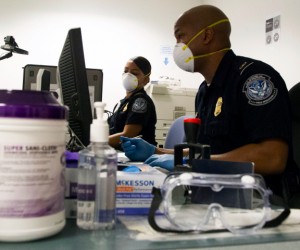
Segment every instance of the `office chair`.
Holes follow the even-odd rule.
[[[289,90],[289,96],[291,105],[292,117],[292,134],[293,152],[294,160],[299,168],[300,168],[300,149],[299,151],[300,145],[300,82],[296,84]],[[294,195],[289,201],[289,206],[293,208],[300,208],[300,199],[299,195]]]
[[[171,125],[169,130],[168,131],[165,142],[164,147],[165,148],[170,149],[174,149],[174,147],[177,143],[178,144],[182,143],[186,141],[185,139],[184,124],[184,119],[192,116],[181,116],[177,118],[176,118]]]
[[[299,151],[300,145],[300,82],[295,85],[289,90],[289,96],[291,105],[292,115],[292,123],[293,129],[292,133],[293,145],[293,150],[294,158],[299,168],[300,166],[300,149]]]

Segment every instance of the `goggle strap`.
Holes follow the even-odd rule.
[[[289,216],[290,212],[290,210],[283,198],[282,198],[279,196],[273,194],[273,195],[270,196],[270,202],[271,204],[280,206],[284,208],[284,209],[279,216],[269,221],[267,221],[263,227],[264,228],[266,228],[275,227],[279,225]]]
[[[167,229],[162,228],[156,223],[155,216],[156,211],[158,210],[160,205],[162,201],[162,197],[161,192],[159,188],[153,187],[152,191],[153,197],[148,215],[148,221],[151,227],[155,230],[159,232],[163,232],[180,233],[184,233],[191,232],[194,230],[189,230],[185,231],[181,230]]]
[[[161,190],[159,188],[153,187],[152,191],[153,197],[149,211],[148,216],[148,221],[151,227],[158,232],[180,233],[184,233],[195,232],[195,230],[184,230],[166,229],[162,228],[156,223],[155,216],[156,211],[158,211],[160,205],[163,199],[161,194]],[[282,198],[278,196],[273,195],[270,197],[272,201],[272,204],[276,205],[280,205],[284,207],[284,209],[280,214],[280,215],[264,224],[263,228],[267,228],[276,227],[280,225],[289,215],[290,214],[290,210],[286,205]],[[201,233],[227,232],[229,230],[225,229],[217,229],[213,230],[201,231]],[[243,227],[246,228],[250,228],[256,225],[250,225],[248,226]]]
[[[263,227],[264,228],[276,227],[280,225],[289,215],[290,214],[290,210],[289,208],[285,208],[278,217],[277,217],[272,220],[266,222]]]

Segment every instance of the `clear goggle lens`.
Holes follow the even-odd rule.
[[[224,176],[199,174],[195,173],[183,173],[185,174],[174,173],[167,177],[162,188],[163,202],[162,210],[170,222],[177,228],[183,230],[197,230],[202,231],[218,229],[227,229],[235,233],[258,229],[262,227],[268,218],[270,207],[269,208],[268,198],[270,191],[265,188],[263,181],[259,176],[249,175],[244,176],[240,175],[228,175]]]

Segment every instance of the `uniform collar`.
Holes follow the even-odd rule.
[[[133,93],[134,96],[135,94],[145,92],[144,88],[142,88],[138,90]]]
[[[144,93],[145,92],[144,88],[142,88],[138,90],[133,92],[132,95],[131,94],[129,98],[125,98],[125,99],[129,99],[136,95],[136,94],[140,93]]]
[[[232,62],[233,64],[234,59],[236,56],[232,50],[229,50],[224,56],[221,61],[214,76],[212,81],[211,86],[217,86],[222,87],[225,83],[226,76],[228,73],[228,71],[231,67]]]

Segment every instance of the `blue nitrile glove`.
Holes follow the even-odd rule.
[[[121,171],[126,172],[136,173],[141,172],[140,168],[136,167],[138,166],[131,165],[129,166],[128,166]]]
[[[151,156],[143,163],[145,163],[151,166],[157,166],[168,170],[171,171],[174,169],[174,155],[170,154],[165,154],[157,155],[159,154],[155,154]]]
[[[157,148],[153,145],[140,138],[130,138],[121,136],[120,139],[122,143],[122,147],[126,156],[132,161],[138,161],[143,162],[152,155],[153,155],[156,149]]]

